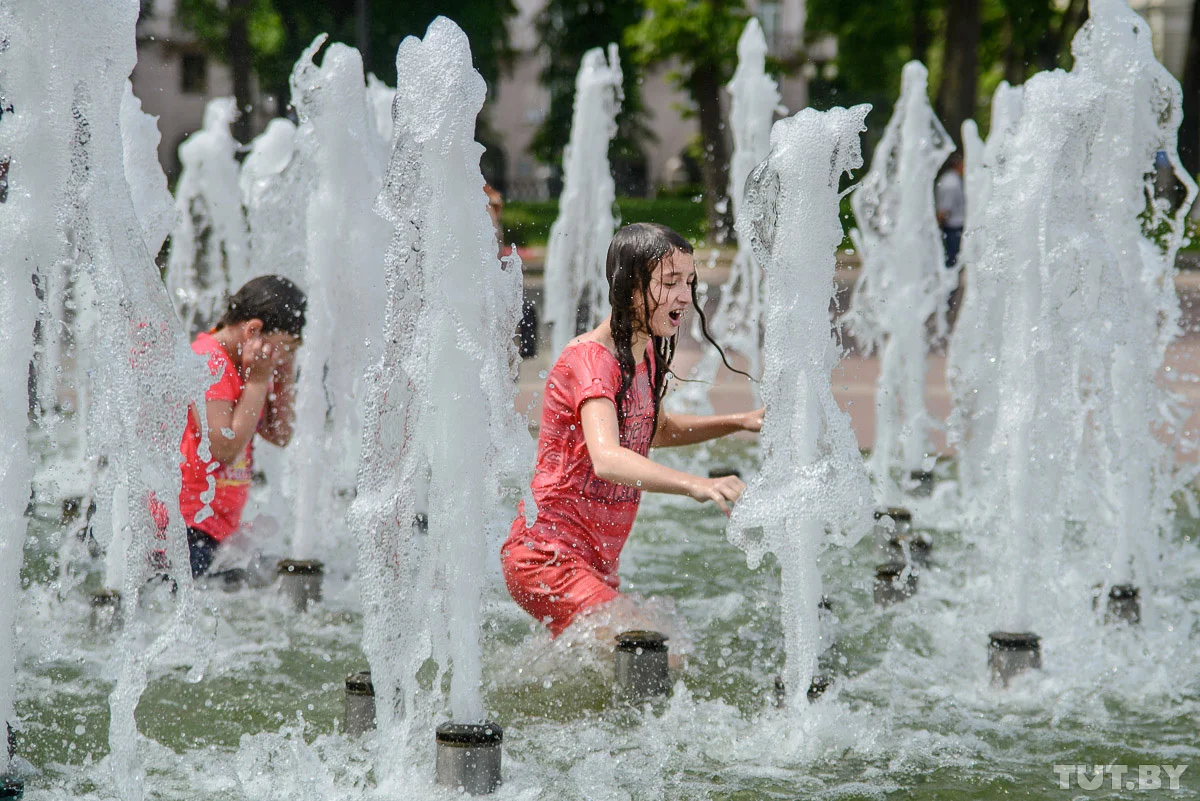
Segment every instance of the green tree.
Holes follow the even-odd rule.
[[[939,99],[938,109],[949,132],[958,137],[962,118],[973,117],[986,124],[990,94],[1001,78],[1018,85],[1036,71],[1070,66],[1070,40],[1086,18],[1087,0],[878,0],[872,3],[846,3],[841,0],[809,0],[809,35],[832,34],[838,39],[837,76],[833,81],[816,80],[810,88],[814,106],[871,102],[877,110],[869,119],[872,131],[878,131],[887,120],[898,93],[900,68],[908,59],[922,60],[930,69],[931,89]]]
[[[871,3],[848,3],[841,0],[809,0],[807,26],[812,34],[831,34],[839,41],[836,59],[837,78],[828,89],[829,95],[826,102],[848,105],[860,102],[871,102],[877,107],[873,117],[878,117],[880,106],[890,107],[898,95],[901,66],[912,58],[927,59],[935,26],[940,23],[943,0],[877,0]]]
[[[1183,80],[1183,120],[1179,133],[1178,150],[1184,167],[1194,176],[1200,173],[1200,115],[1200,1],[1193,4],[1192,19],[1190,25]]]
[[[645,13],[639,22],[626,31],[626,42],[640,65],[674,64],[675,68],[670,74],[671,80],[689,95],[696,108],[703,148],[702,173],[705,185],[705,201],[710,233],[722,230],[725,221],[719,203],[727,193],[728,152],[720,100],[720,89],[731,79],[736,63],[736,44],[748,18],[741,0],[644,0]]]
[[[239,107],[245,108],[249,101],[249,67],[257,73],[262,87],[279,98],[281,113],[290,97],[288,81],[295,60],[318,34],[329,33],[331,40],[355,44],[365,55],[365,68],[388,83],[395,85],[395,52],[402,39],[409,35],[423,36],[430,22],[439,15],[453,19],[469,37],[475,66],[492,86],[513,55],[506,22],[517,13],[512,0],[408,0],[398,3],[357,0],[177,0],[177,13],[180,23],[194,32],[205,50],[244,74],[245,94],[237,94],[238,76],[234,80]]]
[[[548,113],[535,135],[531,145],[532,154],[544,163],[559,166],[570,135],[576,76],[584,53],[595,47],[604,47],[611,42],[622,44],[625,30],[638,21],[644,8],[639,0],[549,0],[535,21],[543,64],[540,79],[550,95]],[[621,195],[636,192],[644,180],[645,156],[640,144],[653,136],[647,126],[639,85],[641,72],[637,63],[622,52],[623,99],[621,111],[617,118],[618,130],[610,148],[609,155]]]
[[[980,38],[981,34],[981,0],[949,0],[946,15],[942,70],[935,108],[943,124],[954,141],[960,143],[962,122],[975,116],[978,95]]]
[[[256,62],[268,60],[280,53],[284,46],[285,34],[283,19],[274,6],[272,0],[229,0],[226,8],[219,6],[215,0],[180,0],[177,10],[179,21],[194,32],[209,54],[229,64],[232,72],[234,94],[237,107],[244,111],[251,106],[251,76]],[[251,135],[249,115],[243,112],[235,123],[233,134],[242,142],[248,141]]]

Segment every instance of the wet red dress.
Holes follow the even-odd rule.
[[[520,606],[548,626],[553,636],[559,636],[583,610],[617,598],[619,557],[635,519],[641,496],[640,489],[608,482],[596,476],[583,434],[580,410],[586,400],[603,397],[615,402],[621,379],[617,358],[600,343],[585,341],[566,347],[549,373],[544,396],[535,472],[531,487],[539,510],[533,526],[526,527],[523,504],[500,554],[507,589]],[[619,427],[620,445],[646,456],[653,436],[654,411],[648,371],[653,354],[648,350],[626,395]]]

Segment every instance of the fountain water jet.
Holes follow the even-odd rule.
[[[376,769],[385,781],[401,769],[428,765],[427,739],[434,720],[443,714],[441,693],[423,689],[418,676],[427,662],[436,667],[435,689],[450,671],[449,713],[457,724],[486,727],[481,692],[482,670],[479,640],[480,597],[486,553],[499,546],[503,511],[500,477],[525,475],[533,447],[523,422],[514,411],[517,356],[513,339],[521,307],[521,269],[516,255],[499,261],[478,162],[484,149],[474,141],[475,119],[485,99],[485,83],[473,68],[467,38],[451,21],[438,17],[423,39],[406,38],[397,52],[398,84],[392,161],[375,208],[395,229],[386,259],[388,302],[382,358],[368,375],[368,400],[357,495],[351,507],[351,524],[359,547],[359,577],[364,609],[363,647],[371,664],[379,726],[388,745]],[[428,512],[426,531],[412,524],[419,510]]]
[[[33,271],[64,264],[74,280],[89,284],[96,300],[93,348],[112,357],[96,361],[87,441],[89,457],[107,459],[91,528],[101,545],[113,547],[118,525],[123,539],[110,556],[110,587],[118,573],[128,612],[114,666],[115,687],[110,696],[109,765],[118,795],[136,801],[144,794],[134,711],[147,681],[147,669],[166,648],[184,643],[194,613],[187,546],[177,503],[180,487],[179,438],[189,402],[202,396],[209,377],[202,362],[191,353],[150,252],[149,231],[161,229],[142,222],[171,214],[169,208],[150,214],[161,175],[132,169],[136,161],[126,159],[127,137],[152,141],[122,124],[122,102],[136,57],[134,29],[140,6],[132,0],[104,4],[19,2],[6,30],[7,58],[31,66],[6,72],[5,94],[16,110],[12,129],[25,135],[13,141],[11,182],[24,188],[4,209],[21,216],[2,228],[17,238],[4,252]],[[172,613],[159,632],[139,611],[137,602],[143,583],[155,576],[168,576],[178,588]],[[12,610],[11,599],[4,599],[0,608]],[[24,509],[27,495],[13,509]]]
[[[293,498],[292,557],[310,560],[319,537],[327,548],[335,544],[342,521],[335,494],[353,489],[362,437],[363,376],[380,355],[385,296],[383,257],[388,241],[387,223],[371,210],[383,182],[385,163],[367,93],[360,53],[338,42],[327,46],[324,34],[307,48],[295,65],[291,79],[294,103],[301,122],[296,137],[298,155],[309,176],[308,193],[304,201],[307,241],[303,285],[310,299],[305,343],[297,358],[300,374],[307,378],[297,386],[295,435],[290,447],[288,484]],[[323,47],[324,51],[320,67],[312,60]]]
[[[983,255],[984,226],[1001,155],[1021,113],[1023,89],[1001,82],[993,95],[990,132],[986,144],[980,141],[975,121],[969,120],[963,123],[966,217],[959,259],[965,289],[959,307],[956,326],[948,348],[946,374],[953,405],[948,424],[948,440],[957,452],[959,498],[967,524],[986,516],[986,509],[979,509],[979,499],[991,477],[985,470],[987,453],[997,413],[998,367],[996,333],[1002,326],[1003,273],[978,268]]]
[[[730,95],[730,124],[734,148],[729,168],[729,192],[735,224],[740,215],[748,175],[769,155],[772,122],[776,111],[782,111],[777,83],[766,72],[767,44],[758,19],[751,17],[738,41],[738,65],[728,88]],[[748,243],[739,238],[737,251],[709,327],[723,348],[742,354],[747,360],[747,373],[757,379],[760,374],[762,339],[763,284],[762,271]],[[681,408],[693,413],[712,413],[708,395],[721,364],[720,353],[704,340],[698,315],[693,317],[692,336],[705,350],[691,374],[692,382],[683,384],[674,396]]]
[[[1103,290],[1094,291],[1104,328],[1091,333],[1092,346],[1082,354],[1090,382],[1080,393],[1096,420],[1082,443],[1075,504],[1081,518],[1096,530],[1093,540],[1099,549],[1112,551],[1110,584],[1122,585],[1147,581],[1156,573],[1161,551],[1160,534],[1170,528],[1174,509],[1173,493],[1191,478],[1191,470],[1180,477],[1172,444],[1155,432],[1179,430],[1191,409],[1181,413],[1180,399],[1158,381],[1170,342],[1180,334],[1180,303],[1174,291],[1175,259],[1187,230],[1186,221],[1198,187],[1181,165],[1176,148],[1184,101],[1179,83],[1155,57],[1149,24],[1122,2],[1091,0],[1089,20],[1072,42],[1076,73],[1101,85],[1106,96],[1084,181],[1100,220],[1099,233],[1115,264]],[[1177,206],[1155,196],[1152,165],[1161,151],[1184,194]],[[1103,467],[1099,477],[1085,472],[1093,464]]]
[[[166,273],[168,290],[189,334],[208,328],[221,313],[225,299],[249,278],[249,260],[246,223],[242,207],[236,153],[239,146],[229,130],[237,115],[233,97],[211,99],[205,109],[203,127],[187,138],[178,150],[182,169],[176,188],[177,223],[171,234],[172,245]]]
[[[954,146],[930,106],[927,93],[927,69],[915,60],[903,66],[900,100],[873,155],[871,168],[851,200],[858,227],[851,235],[863,262],[847,317],[848,327],[867,352],[878,351],[880,364],[876,392],[875,440],[869,466],[881,503],[898,502],[900,491],[925,471],[931,423],[925,403],[926,358],[929,346],[925,320],[934,317],[936,337],[945,337],[947,300],[958,276],[946,268],[933,199],[934,177]],[[897,486],[893,473],[898,469],[903,473],[902,486]]]
[[[609,309],[605,265],[608,246],[617,224],[614,214],[615,188],[608,159],[609,144],[617,131],[616,118],[622,102],[622,76],[616,44],[609,44],[607,63],[603,49],[595,48],[585,53],[577,76],[570,140],[563,155],[563,188],[559,201],[559,213],[551,228],[545,259],[545,318],[551,328],[552,355],[556,357],[577,332],[577,313],[581,305],[586,308],[591,327],[607,316]]]
[[[40,181],[55,174],[62,164],[46,163],[55,154],[38,151],[37,145],[47,122],[34,112],[38,102],[34,89],[43,75],[42,60],[37,56],[38,32],[21,25],[12,5],[0,6],[0,30],[4,30],[8,47],[0,53],[0,94],[10,106],[0,116],[0,153],[7,167],[7,195],[0,205],[0,253],[32,255],[43,247],[54,248],[56,236],[41,223],[52,210],[45,192],[36,191]],[[10,369],[0,381],[0,451],[5,455],[0,473],[0,726],[6,733],[6,741],[0,748],[0,787],[13,798],[23,793],[23,783],[9,773],[11,753],[7,745],[8,722],[14,720],[14,694],[16,687],[16,613],[21,584],[20,573],[28,523],[24,513],[29,500],[34,470],[27,443],[28,373]],[[26,364],[34,357],[33,336],[37,312],[32,269],[23,270],[10,267],[0,272],[0,348],[16,364]]]
[[[869,106],[820,112],[806,109],[773,125],[770,155],[750,176],[737,232],[752,246],[768,282],[762,393],[767,409],[762,435],[763,464],[732,513],[728,533],[731,542],[746,552],[748,564],[755,568],[767,551],[774,552],[782,567],[782,613],[786,655],[783,682],[790,689],[810,686],[819,650],[818,608],[822,593],[817,558],[827,545],[852,543],[870,529],[871,491],[848,416],[838,408],[832,393],[830,371],[838,359],[828,325],[837,247],[842,238],[838,186],[843,174],[862,166],[859,138]],[[792,709],[798,709],[797,695],[791,696]]]
[[[296,211],[311,193],[311,171],[297,152],[297,127],[288,119],[276,118],[269,123],[265,131],[254,140],[239,172],[239,185],[248,228],[250,276],[277,274],[289,278],[299,285],[303,284],[307,254],[306,215]]]

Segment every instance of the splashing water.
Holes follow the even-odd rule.
[[[422,39],[406,38],[397,52],[398,82],[392,159],[376,209],[395,229],[386,259],[388,299],[382,360],[370,372],[357,497],[351,508],[351,522],[359,547],[359,577],[364,609],[363,647],[371,663],[380,725],[391,747],[409,749],[407,764],[427,767],[433,718],[441,714],[441,679],[452,666],[448,706],[456,722],[477,722],[483,718],[479,641],[480,601],[486,555],[497,550],[505,527],[500,476],[522,477],[532,459],[530,438],[514,408],[516,352],[513,337],[521,306],[521,269],[515,256],[499,261],[479,164],[483,148],[474,141],[475,120],[485,98],[485,83],[473,68],[467,37],[449,19],[437,18]],[[432,659],[437,668],[432,691],[423,688],[417,676]],[[427,529],[414,524],[417,512],[428,510]],[[397,763],[388,760],[379,766],[385,775],[396,773]]]
[[[981,500],[973,524],[999,532],[1013,596],[1002,613],[1002,624],[1025,630],[1034,623],[1031,610],[1045,606],[1052,568],[1068,558],[1065,534],[1077,527],[1089,551],[1113,552],[1104,583],[1144,582],[1155,572],[1160,534],[1168,525],[1176,479],[1172,448],[1155,436],[1174,422],[1168,392],[1155,384],[1169,342],[1178,332],[1178,305],[1172,282],[1174,258],[1195,186],[1179,166],[1173,148],[1182,107],[1178,85],[1153,58],[1147,25],[1122,4],[1098,2],[1073,44],[1077,62],[1072,72],[1040,73],[1027,83],[1020,118],[997,147],[997,167],[979,236],[978,282],[993,322],[1000,324],[986,350],[965,341],[962,373],[974,380],[994,375],[993,427],[985,446],[963,453],[979,460],[966,475],[993,477],[976,488]],[[1154,198],[1148,175],[1159,150],[1166,150],[1187,196],[1175,212]],[[1162,245],[1148,237],[1165,229]]]
[[[834,290],[835,252],[842,238],[838,186],[842,175],[862,165],[860,137],[870,105],[820,112],[806,109],[773,125],[770,157],[750,175],[737,233],[751,245],[767,276],[763,393],[767,413],[762,433],[764,460],[732,514],[728,539],[744,551],[753,568],[767,551],[775,554],[782,566],[781,602],[786,653],[785,680],[793,709],[802,704],[818,657],[818,606],[822,589],[817,557],[826,545],[851,545],[870,527],[871,491],[848,416],[836,407],[829,375],[838,358],[829,330],[829,303]]]
[[[989,477],[984,471],[997,409],[997,332],[1003,326],[1001,297],[1004,290],[1004,275],[994,271],[982,271],[977,267],[983,257],[984,227],[996,173],[1004,168],[999,159],[1021,113],[1023,90],[1001,82],[992,99],[991,129],[986,144],[981,143],[974,120],[963,122],[966,217],[959,260],[965,289],[947,356],[947,381],[954,407],[948,425],[949,440],[957,452],[959,497],[966,526],[986,517],[988,510],[979,508],[978,502],[985,492]]]
[[[40,180],[51,179],[65,168],[53,150],[38,152],[37,143],[43,140],[49,120],[32,112],[40,100],[35,93],[45,76],[45,60],[36,56],[45,29],[21,24],[13,5],[0,6],[0,29],[5,32],[5,45],[0,47],[0,97],[4,98],[0,119],[0,158],[8,167],[7,199],[0,203],[0,251],[15,259],[0,275],[0,346],[14,364],[25,364],[34,357],[33,332],[38,309],[33,280],[37,262],[21,268],[22,261],[61,247],[51,227],[41,224],[53,210],[44,192],[35,191]],[[14,721],[14,693],[16,689],[16,616],[21,587],[20,573],[28,523],[24,512],[30,496],[33,467],[27,443],[28,375],[22,370],[7,370],[0,384],[0,511],[0,738],[5,736],[8,723]],[[9,756],[6,741],[0,741],[0,776],[8,774]]]
[[[1182,92],[1179,84],[1155,58],[1149,25],[1125,4],[1108,0],[1092,0],[1090,18],[1072,43],[1076,72],[1097,82],[1106,91],[1099,131],[1083,177],[1102,224],[1099,231],[1118,268],[1109,276],[1094,276],[1106,289],[1090,291],[1101,308],[1089,319],[1100,328],[1093,340],[1090,382],[1078,392],[1096,420],[1094,434],[1082,443],[1076,475],[1085,475],[1082,466],[1108,465],[1094,493],[1077,492],[1076,508],[1102,512],[1089,518],[1103,532],[1095,541],[1101,550],[1113,552],[1105,583],[1145,582],[1155,573],[1160,550],[1158,535],[1169,529],[1177,485],[1173,446],[1154,432],[1176,432],[1188,414],[1180,414],[1179,401],[1155,380],[1164,366],[1167,346],[1179,333],[1180,310],[1174,287],[1175,259],[1185,233],[1185,220],[1197,193],[1196,185],[1180,164],[1176,146],[1182,115]],[[1156,199],[1151,175],[1157,152],[1166,152],[1174,177],[1185,189],[1185,197],[1173,211],[1167,199]]]
[[[127,112],[124,140],[120,112],[135,59],[134,27],[140,6],[131,0],[99,6],[90,3],[18,4],[7,41],[17,62],[54,66],[7,72],[5,91],[16,109],[13,149],[14,181],[24,184],[15,198],[16,225],[3,227],[17,235],[5,253],[35,271],[50,267],[56,257],[69,264],[73,280],[90,283],[96,299],[95,351],[106,356],[97,360],[88,436],[89,455],[107,459],[92,530],[102,545],[112,544],[119,524],[127,545],[121,551],[121,590],[127,605],[127,621],[112,667],[116,684],[110,697],[109,761],[116,790],[122,798],[141,799],[143,790],[134,711],[147,680],[147,669],[166,648],[183,642],[193,613],[188,553],[177,501],[180,487],[179,436],[189,400],[203,395],[203,364],[192,355],[147,246],[166,211],[155,207],[154,191],[163,179],[151,170],[131,169],[149,154],[126,160],[126,141],[134,152],[153,143],[144,122]],[[162,575],[178,587],[173,613],[159,631],[138,612],[137,599],[146,580]],[[7,328],[23,338],[23,327]]]
[[[732,202],[735,226],[741,212],[746,181],[751,172],[769,153],[772,120],[776,111],[781,110],[778,86],[766,73],[767,45],[758,19],[751,18],[738,41],[738,66],[728,87],[730,94],[730,119],[734,148],[730,166],[729,196]],[[760,375],[762,332],[762,273],[749,244],[739,240],[737,252],[710,325],[712,334],[723,347],[747,357],[747,373],[756,378]],[[707,396],[720,366],[720,354],[704,340],[697,315],[692,324],[692,336],[706,348],[691,376],[693,383],[687,383],[675,394],[682,409],[699,413],[711,413]]]
[[[946,303],[957,276],[944,268],[944,253],[934,208],[933,185],[937,171],[954,147],[928,102],[926,67],[914,60],[903,67],[900,99],[872,159],[872,166],[851,201],[859,228],[851,236],[863,260],[847,319],[851,332],[869,351],[879,351],[880,370],[876,390],[875,442],[869,466],[884,506],[900,501],[892,472],[898,468],[905,473],[922,469],[929,449],[930,418],[925,405],[924,390],[928,347],[926,320],[933,316],[938,337],[944,336]]]
[[[396,90],[388,86],[373,74],[368,74],[367,79],[367,86],[368,102],[372,118],[385,161],[390,154],[390,146],[393,136],[392,106],[396,95]]]
[[[310,194],[311,175],[296,150],[296,126],[289,120],[276,118],[269,123],[265,131],[251,143],[250,150],[240,169],[239,184],[248,227],[250,275],[279,274],[298,283],[303,283],[306,260],[306,215],[296,211]]]
[[[235,156],[238,144],[229,131],[237,114],[234,98],[211,99],[206,107],[202,129],[190,135],[178,149],[182,169],[176,188],[176,204],[179,216],[171,237],[172,245],[167,270],[168,289],[189,333],[208,328],[221,314],[226,297],[242,285],[249,276],[249,259],[246,224],[240,200],[238,165]]]
[[[615,188],[608,159],[609,145],[617,130],[616,119],[622,100],[622,76],[616,44],[609,46],[607,63],[603,49],[597,48],[585,52],[577,78],[570,139],[563,156],[563,189],[559,201],[559,213],[551,228],[545,262],[546,319],[551,328],[552,354],[557,355],[576,334],[579,306],[586,307],[588,328],[597,325],[609,312],[605,265],[608,246],[617,224],[613,211]]]
[[[296,144],[311,179],[306,207],[307,255],[302,285],[309,298],[305,343],[298,355],[300,381],[296,404],[296,435],[292,444],[290,484],[294,495],[294,557],[311,557],[318,531],[330,542],[341,521],[335,506],[335,491],[353,489],[362,435],[363,378],[368,366],[378,359],[385,300],[383,256],[388,242],[387,224],[371,210],[384,180],[383,150],[370,109],[360,53],[340,43],[327,46],[320,68],[313,63],[314,56],[326,43],[323,34],[300,56],[292,75],[293,98],[301,121]]]

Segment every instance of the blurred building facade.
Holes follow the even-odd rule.
[[[1190,24],[1194,6],[1194,0],[1130,0],[1130,6],[1149,22],[1153,37],[1155,55],[1175,77],[1182,79],[1186,59]]]

